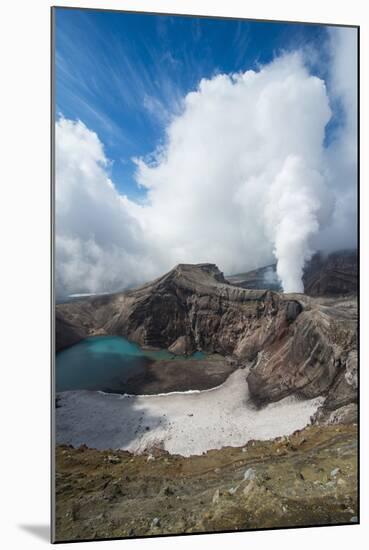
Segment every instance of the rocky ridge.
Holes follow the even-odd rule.
[[[104,334],[121,335],[145,347],[169,348],[175,353],[191,353],[198,350],[234,357],[240,363],[253,363],[248,379],[251,396],[259,405],[280,399],[294,393],[304,398],[327,395],[326,402],[316,419],[323,422],[352,416],[355,407],[357,388],[357,354],[356,350],[357,310],[355,298],[314,298],[299,294],[287,295],[269,290],[250,290],[229,284],[216,266],[212,264],[187,265],[181,263],[164,276],[139,288],[121,293],[82,300],[60,305],[56,309],[56,350],[61,349],[89,335]]]
[[[254,356],[271,337],[271,329],[285,325],[294,320],[301,310],[298,300],[286,298],[283,294],[262,290],[247,290],[228,284],[223,275],[215,265],[209,264],[188,265],[180,264],[164,276],[139,288],[121,293],[86,299],[56,306],[56,351],[73,344],[76,339],[96,334],[122,335],[143,346],[159,348],[169,348],[178,353],[190,352],[197,350],[242,356]],[[268,319],[268,326],[261,321]],[[68,332],[64,332],[64,327],[68,327]]]

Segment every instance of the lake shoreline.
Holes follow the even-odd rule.
[[[219,386],[226,381],[229,376],[238,368],[237,364],[221,356],[217,357],[213,355],[200,360],[194,359],[184,359],[178,358],[171,360],[160,360],[154,361],[144,366],[143,371],[129,378],[125,384],[125,393],[136,395],[153,395],[177,392],[200,391],[211,389]]]
[[[129,393],[134,395],[179,392],[191,390],[203,390],[218,386],[223,383],[238,366],[238,362],[230,357],[224,357],[219,354],[207,354],[202,351],[196,351],[190,355],[178,355],[164,349],[142,347],[126,338],[118,336],[95,335],[84,340],[66,350],[58,352],[56,359],[56,392],[69,391],[88,390],[122,394]]]
[[[85,444],[89,447],[100,449],[121,449],[140,454],[154,448],[162,448],[170,453],[185,456],[199,455],[211,449],[219,449],[225,446],[241,446],[253,439],[265,440],[292,433],[310,423],[311,417],[322,403],[322,397],[309,400],[301,400],[291,396],[260,409],[256,408],[251,401],[246,378],[248,369],[236,369],[223,384],[215,388],[198,392],[173,394],[128,396],[88,391],[70,391],[57,394],[59,405],[56,410],[56,425],[57,443],[78,446]]]

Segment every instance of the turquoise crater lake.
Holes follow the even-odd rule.
[[[124,391],[125,382],[132,376],[144,372],[146,366],[156,360],[171,359],[184,359],[184,356],[176,356],[165,350],[152,351],[146,350],[122,337],[114,336],[97,336],[89,337],[74,345],[56,354],[56,392],[71,390],[97,390],[120,393]],[[187,360],[205,358],[204,352],[196,352]]]

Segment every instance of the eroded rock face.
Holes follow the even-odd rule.
[[[86,332],[83,328],[83,326],[80,326],[69,321],[64,316],[62,312],[57,309],[56,314],[56,321],[55,325],[56,331],[56,349],[57,351],[70,346],[80,341],[86,337]]]
[[[228,284],[217,267],[212,264],[187,265],[182,263],[164,276],[137,289],[117,294],[57,306],[57,349],[70,345],[88,335],[104,334],[121,335],[143,346],[166,348],[177,354],[189,354],[199,350],[235,356],[240,363],[254,362],[248,378],[250,393],[255,401],[262,405],[295,393],[304,398],[326,395],[324,415],[355,401],[357,392],[356,371],[357,356],[356,351],[357,308],[355,299],[311,298],[304,295],[286,295],[268,290],[250,290]]]
[[[175,341],[168,349],[170,352],[176,355],[190,355],[195,351],[192,339],[188,336],[180,336]]]
[[[352,294],[357,292],[358,277],[357,260],[357,250],[347,251],[334,252],[327,256],[320,254],[315,254],[305,269],[304,278],[304,286],[306,294],[313,296],[336,296]]]
[[[246,359],[252,359],[266,345],[271,343],[284,332],[302,309],[299,303],[295,300],[286,299],[283,295],[269,291],[256,291],[243,289],[227,284],[221,272],[212,264],[189,265],[181,264],[161,278],[140,288],[122,293],[57,306],[57,326],[67,323],[87,335],[98,334],[109,334],[125,336],[143,346],[169,348],[176,353],[190,353],[196,350],[233,354]]]
[[[352,371],[352,353],[356,346],[356,318],[347,318],[347,312],[338,308],[333,309],[311,300],[292,326],[282,341],[259,354],[258,359],[248,378],[250,390],[256,400],[263,403],[280,399],[291,393],[297,393],[306,399],[327,393],[330,388],[329,398],[334,408],[353,399],[356,394],[356,388],[346,382],[347,373]]]
[[[304,270],[303,280],[305,294],[312,296],[340,296],[353,294],[357,293],[358,276],[357,261],[357,250],[342,250],[326,255],[317,252],[307,264]],[[276,263],[263,267],[244,273],[228,276],[229,283],[245,288],[260,289],[270,289],[278,291],[282,290],[281,286],[276,273]]]
[[[339,370],[335,379],[328,392],[327,397],[323,405],[316,413],[314,420],[320,423],[347,423],[356,422],[358,412],[356,403],[358,390],[358,365],[357,350],[352,350],[344,357],[344,363]]]
[[[315,414],[314,422],[318,424],[353,424],[357,423],[358,417],[358,408],[357,403],[353,402],[332,411],[326,410],[324,407],[319,411]]]

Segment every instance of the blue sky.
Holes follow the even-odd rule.
[[[134,176],[135,168],[132,158],[146,156],[155,150],[165,138],[165,128],[172,115],[180,112],[182,98],[190,91],[196,89],[200,79],[219,73],[229,73],[253,69],[268,62],[281,52],[301,48],[322,53],[318,60],[312,56],[312,71],[324,77],[325,67],[324,57],[327,28],[322,26],[174,16],[161,16],[56,8],[56,112],[69,119],[83,121],[87,127],[96,132],[104,145],[106,154],[111,161],[111,176],[118,189],[132,199],[140,200],[146,192],[137,186]],[[337,116],[330,126],[337,125]]]

